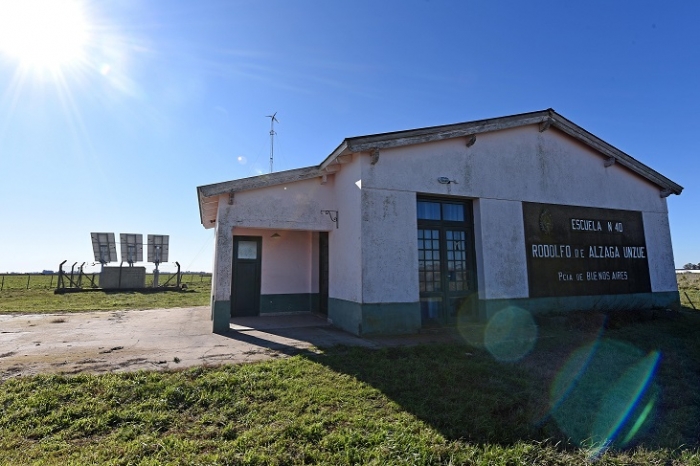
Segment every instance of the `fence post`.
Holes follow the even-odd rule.
[[[0,284],[0,291],[2,291],[4,287],[4,281],[5,277],[3,274],[2,278],[2,282]]]
[[[31,277],[31,276],[32,275],[28,274],[28,278],[27,282],[26,289],[29,289],[29,285]]]
[[[50,290],[52,288],[53,280],[54,276],[52,273],[49,287]]]

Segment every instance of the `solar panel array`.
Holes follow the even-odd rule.
[[[96,232],[92,232],[91,236],[95,261],[104,265],[111,262],[117,262],[116,242],[114,233]],[[143,234],[121,233],[120,238],[121,261],[132,265],[137,262],[143,262]],[[147,261],[157,264],[168,261],[169,251],[169,235],[155,235],[149,234],[147,238]]]

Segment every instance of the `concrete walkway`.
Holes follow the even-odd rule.
[[[331,327],[324,318],[310,314],[237,318],[231,320],[231,330],[223,335],[213,334],[209,307],[189,308],[44,314],[0,315],[0,380],[16,376],[44,373],[115,372],[136,370],[172,369],[198,365],[212,365],[249,362],[295,354],[304,351],[315,351],[319,348],[342,345],[376,348],[385,346],[408,345],[451,340],[448,334],[425,334],[403,337],[363,339]]]

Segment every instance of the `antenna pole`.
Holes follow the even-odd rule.
[[[274,148],[274,136],[277,134],[274,130],[274,122],[280,122],[276,118],[276,112],[273,114],[265,117],[271,118],[270,141],[270,173],[274,172],[273,171]]]

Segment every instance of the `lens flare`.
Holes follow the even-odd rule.
[[[551,388],[550,397],[550,412],[554,412],[573,390],[584,373],[597,347],[597,341],[592,344],[575,351],[566,363],[560,372]]]
[[[652,411],[656,402],[656,396],[654,396],[651,401],[647,403],[630,430],[622,442],[623,445],[627,445],[634,437],[640,429],[645,422],[649,415]]]
[[[631,414],[637,405],[652,379],[659,359],[659,353],[654,351],[625,371],[611,387],[605,395],[593,426],[592,434],[593,438],[604,438],[609,443],[615,440],[623,428],[631,419]]]
[[[480,348],[484,348],[484,336],[486,325],[486,323],[477,321],[475,317],[467,305],[459,307],[457,314],[457,329],[466,342],[475,347]]]
[[[598,457],[610,446],[624,446],[633,440],[645,423],[651,420],[658,388],[653,383],[654,375],[660,359],[660,352],[654,351],[646,355],[632,345],[612,340],[599,340],[576,350],[561,369],[550,390],[550,413],[562,431],[574,441],[583,446],[588,446],[590,457]]]
[[[484,344],[487,350],[498,360],[508,362],[517,361],[529,353],[535,345],[537,338],[537,326],[529,312],[513,306],[509,306],[493,315],[486,327],[484,333]]]

